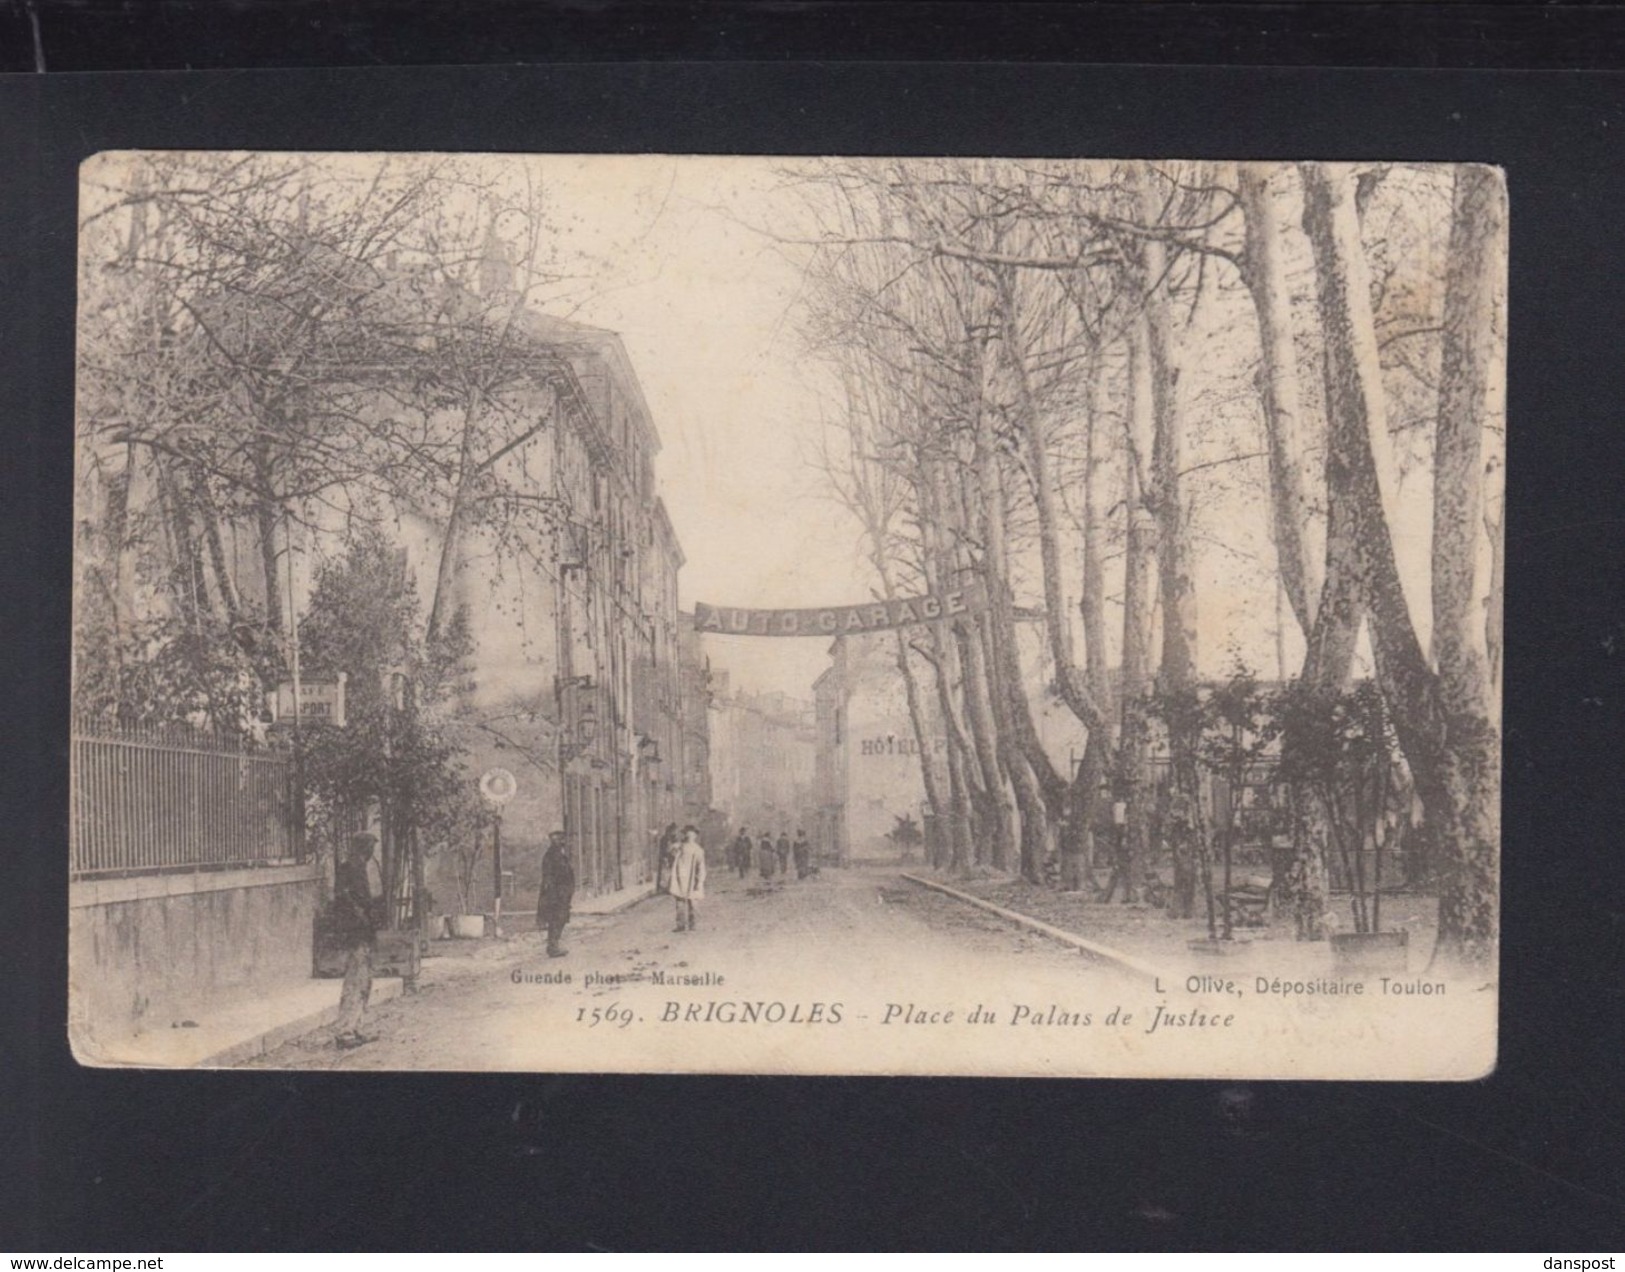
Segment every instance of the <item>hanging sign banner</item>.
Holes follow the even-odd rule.
[[[986,594],[980,582],[956,590],[858,605],[807,609],[747,609],[695,603],[695,627],[698,632],[725,635],[787,637],[835,637],[916,625],[982,612],[986,607]]]

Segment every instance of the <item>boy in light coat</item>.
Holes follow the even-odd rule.
[[[669,890],[675,901],[676,911],[676,932],[695,930],[695,900],[703,898],[706,872],[705,853],[699,841],[697,828],[691,825],[684,828],[682,841],[672,861],[669,886]]]

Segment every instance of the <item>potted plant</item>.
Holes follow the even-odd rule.
[[[886,836],[898,850],[902,861],[906,863],[913,860],[915,848],[923,842],[923,835],[919,825],[909,813],[894,816],[894,827]]]

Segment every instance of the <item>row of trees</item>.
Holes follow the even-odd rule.
[[[427,600],[425,637],[434,637],[452,618],[451,578],[467,537],[477,525],[530,552],[549,542],[561,509],[505,477],[502,461],[547,426],[540,391],[563,373],[524,338],[526,303],[559,275],[535,180],[506,170],[501,180],[451,159],[159,153],[100,156],[85,171],[78,371],[80,487],[76,691],[81,707],[142,718],[203,713],[222,728],[238,728],[260,684],[284,675],[295,556],[336,561],[363,531],[394,534],[403,516],[434,526],[440,542],[438,583]]]
[[[837,495],[860,519],[878,591],[885,596],[982,580],[991,601],[983,617],[897,635],[896,660],[920,737],[941,726],[950,741],[940,766],[920,747],[927,802],[951,833],[954,866],[985,858],[1037,881],[1053,852],[1073,887],[1085,872],[1105,790],[1127,805],[1109,894],[1137,900],[1155,822],[1173,859],[1175,910],[1189,915],[1213,828],[1203,824],[1201,773],[1214,633],[1228,625],[1241,647],[1273,637],[1277,662],[1307,708],[1281,745],[1301,758],[1347,704],[1362,654],[1380,691],[1437,853],[1441,950],[1466,960],[1489,957],[1497,931],[1501,363],[1504,326],[1505,193],[1499,173],[1479,167],[953,161],[829,162],[793,171],[814,229],[792,239],[808,256],[807,338],[835,385],[820,463]],[[1324,935],[1327,852],[1346,828],[1314,781],[1293,783],[1294,858],[1285,881],[1301,938]],[[1081,760],[1071,772],[1043,744],[1038,716],[1057,699],[1087,735]],[[1171,792],[1159,816],[1148,771],[1153,745],[1167,746]],[[1040,616],[1048,686],[1032,674],[1031,620]],[[1198,620],[1211,597],[1224,617]]]

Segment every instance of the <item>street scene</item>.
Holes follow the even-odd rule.
[[[645,1031],[660,1032],[667,1069],[709,1068],[705,1051],[721,1044],[742,1055],[759,1050],[761,1065],[816,1058],[838,1064],[848,1043],[817,1036],[819,1025],[838,1030],[864,1012],[880,1025],[890,1011],[894,1042],[864,1058],[866,1071],[891,1072],[930,1044],[913,1031],[915,1019],[956,1010],[935,1000],[888,1002],[886,968],[902,945],[933,970],[918,987],[949,992],[988,975],[1023,989],[1020,1001],[980,1004],[1003,1024],[1104,1012],[1120,999],[1136,1000],[1133,978],[1051,940],[923,889],[901,888],[891,870],[859,869],[832,873],[803,885],[726,880],[709,893],[706,920],[685,938],[674,933],[666,906],[644,905],[618,919],[588,917],[571,927],[568,987],[547,981],[567,974],[564,966],[545,958],[545,942],[535,933],[450,953],[417,998],[382,1008],[373,1025],[378,1041],[350,1052],[336,1051],[320,1035],[295,1041],[250,1062],[262,1067],[299,1067],[315,1063],[341,1068],[547,1071],[551,1068],[635,1067]],[[586,1023],[591,1043],[568,1058],[560,1055],[559,1034],[572,1023]],[[736,1026],[746,1037],[718,1041],[701,1037],[693,1026],[702,1023],[719,1032]],[[759,1023],[780,1025],[776,1035],[751,1027]],[[979,1005],[970,1001],[957,1009],[968,1017]]]
[[[1507,200],[1501,173],[1476,165],[128,152],[97,155],[81,171],[68,1035],[82,1064],[127,1066],[560,1071],[1474,1079],[1495,1066],[1499,931],[1501,623]]]

